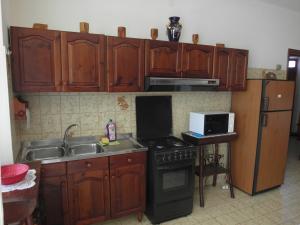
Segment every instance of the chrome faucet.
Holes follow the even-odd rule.
[[[73,127],[77,127],[80,125],[76,124],[71,124],[71,125],[67,127],[64,133],[63,143],[63,147],[66,149],[64,150],[68,150],[68,146],[69,142],[68,144],[69,130]]]

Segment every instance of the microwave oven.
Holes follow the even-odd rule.
[[[189,130],[192,132],[202,135],[210,135],[234,132],[234,122],[235,114],[230,112],[190,112],[189,125]]]

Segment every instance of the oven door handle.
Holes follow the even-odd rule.
[[[170,164],[162,166],[158,166],[157,169],[158,170],[169,170],[180,169],[188,167],[193,166],[193,162],[187,162],[183,164],[181,163],[179,164],[175,163],[178,165]]]

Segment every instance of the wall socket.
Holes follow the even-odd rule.
[[[281,70],[282,69],[282,65],[281,64],[277,64],[276,66],[276,70]]]

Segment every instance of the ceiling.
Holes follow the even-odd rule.
[[[296,11],[300,12],[300,1],[298,0],[258,0],[266,3],[268,3],[273,4],[281,7]]]

